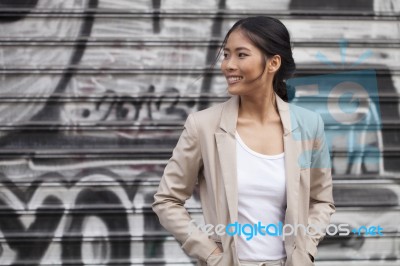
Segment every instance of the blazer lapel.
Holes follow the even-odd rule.
[[[228,205],[230,222],[236,222],[238,219],[238,198],[236,152],[236,145],[235,134],[238,115],[239,101],[239,96],[234,95],[225,104],[222,111],[220,125],[221,131],[215,133],[215,136],[223,181],[226,193],[227,205]],[[299,132],[297,131],[298,125],[296,119],[291,119],[289,104],[285,102],[275,93],[279,113],[284,131],[283,139],[284,143],[285,163],[286,190],[287,202],[287,206],[285,220],[285,224],[297,225],[298,217],[298,192],[299,186],[300,168],[298,164],[299,152],[298,144],[300,139]]]
[[[226,193],[226,197],[229,211],[230,222],[234,222],[238,220],[238,199],[236,162],[236,143],[235,134],[238,114],[239,100],[239,96],[232,96],[225,104],[222,112],[220,126],[221,132],[216,132],[215,135],[222,176]]]
[[[300,175],[300,167],[298,161],[301,151],[299,146],[301,138],[300,133],[298,130],[298,124],[295,116],[291,114],[289,103],[283,101],[280,97],[276,95],[278,109],[284,131],[283,138],[284,143],[285,163],[286,190],[287,206],[284,224],[296,225],[298,222],[298,199]],[[294,237],[289,237],[285,239],[286,244],[291,245],[294,243]]]

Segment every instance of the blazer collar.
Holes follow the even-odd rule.
[[[235,134],[237,122],[239,106],[239,96],[233,95],[225,104],[221,117],[220,126],[221,129],[233,135]],[[298,126],[296,119],[291,119],[290,108],[289,104],[283,100],[274,92],[279,113],[282,123],[284,130],[284,134],[285,136],[296,129]]]
[[[236,146],[235,133],[238,114],[239,100],[239,96],[232,96],[224,105],[221,116],[220,127],[223,132],[215,132],[215,136],[220,163],[222,178],[224,183],[225,195],[220,194],[215,197],[226,197],[229,214],[221,213],[222,217],[229,218],[231,222],[238,221],[238,196],[236,160]],[[289,104],[285,102],[275,93],[278,110],[284,130],[283,136],[285,157],[285,175],[287,182],[286,190],[287,206],[285,216],[285,224],[297,225],[298,217],[299,203],[298,198],[300,178],[300,168],[298,163],[298,159],[302,150],[298,145],[301,138],[300,132],[293,132],[298,126],[297,122]],[[294,236],[289,236],[285,241],[285,245],[292,245],[294,242]],[[234,241],[237,242],[237,235],[234,235]],[[225,212],[222,207],[220,212]],[[292,136],[296,134],[296,139]],[[224,221],[229,223],[229,219]]]

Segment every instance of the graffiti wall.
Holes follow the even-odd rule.
[[[316,265],[378,265],[398,265],[400,258],[400,104],[400,0],[315,1],[293,0],[200,0],[0,0],[0,265],[177,265],[194,265],[194,261],[183,253],[179,244],[160,225],[150,206],[166,163],[176,143],[188,114],[224,101],[228,98],[225,81],[219,70],[219,61],[216,57],[225,33],[237,19],[251,15],[270,15],[281,19],[290,31],[293,41],[293,51],[298,68],[296,79],[373,69],[377,90],[367,98],[375,100],[379,120],[369,120],[368,129],[347,123],[332,123],[322,110],[327,135],[333,136],[330,145],[334,177],[334,196],[337,208],[332,223],[347,223],[354,227],[364,225],[379,225],[385,229],[383,237],[352,236],[329,236],[321,243]],[[319,110],[320,98],[310,94],[307,84],[297,84],[293,102]],[[202,219],[199,199],[196,193],[186,204],[193,218]],[[373,146],[374,150],[364,150],[364,146]]]

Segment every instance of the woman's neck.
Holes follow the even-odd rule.
[[[275,94],[272,89],[263,95],[241,95],[239,103],[239,119],[252,120],[257,123],[264,124],[274,120],[278,119],[279,115],[276,108],[276,100]]]

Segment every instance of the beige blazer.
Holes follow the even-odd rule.
[[[228,101],[189,115],[184,126],[184,130],[166,167],[152,206],[161,223],[182,245],[182,249],[190,256],[198,259],[197,265],[219,265],[224,266],[239,265],[236,249],[238,236],[220,235],[214,234],[210,236],[195,226],[189,235],[189,224],[192,219],[184,205],[185,201],[190,198],[196,185],[198,185],[205,224],[229,224],[238,220],[238,194],[236,168],[236,145],[235,134],[238,112],[239,96],[232,96]],[[319,114],[288,103],[275,94],[279,113],[284,131],[283,139],[284,143],[287,205],[284,224],[296,225],[301,224],[305,226],[312,224],[324,228],[329,224],[331,215],[335,212],[332,194],[332,181],[329,154],[324,132],[324,124]],[[297,235],[286,236],[284,241],[287,257],[286,266],[303,266],[314,265],[309,256],[316,257],[318,244],[324,236],[325,229],[313,234],[304,234],[304,230],[298,230]],[[219,255],[211,255],[218,245],[224,251]]]

